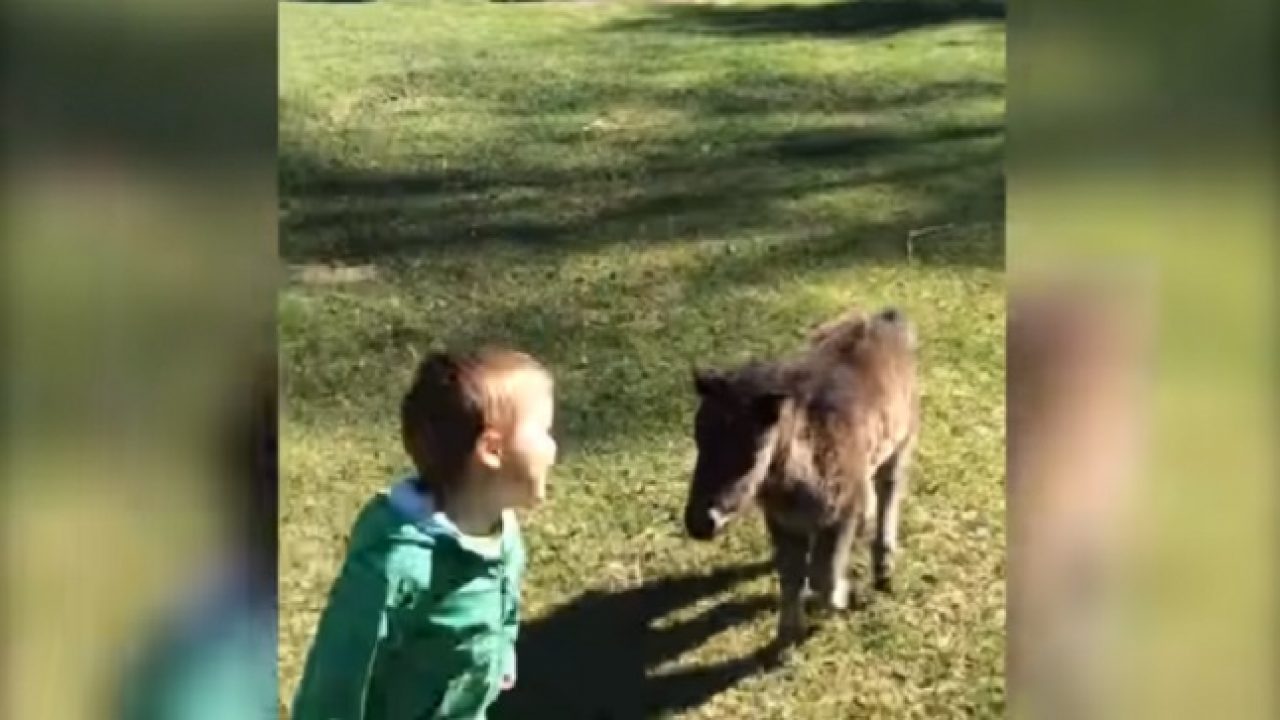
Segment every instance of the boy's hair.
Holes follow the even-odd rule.
[[[403,444],[418,471],[420,487],[439,496],[446,494],[461,481],[477,441],[485,429],[495,427],[505,430],[515,421],[514,384],[509,380],[521,372],[532,371],[551,378],[545,367],[532,357],[522,352],[497,348],[486,348],[476,352],[459,353],[439,352],[429,355],[419,365],[412,383],[401,404],[401,423]]]

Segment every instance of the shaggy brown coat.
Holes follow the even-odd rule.
[[[781,639],[794,639],[804,627],[799,598],[806,584],[837,608],[847,607],[849,590],[845,575],[851,545],[875,528],[871,544],[876,587],[888,590],[897,540],[898,509],[906,484],[906,469],[919,427],[919,395],[914,327],[899,311],[887,309],[871,316],[855,310],[812,331],[807,349],[796,358],[772,363],[755,363],[728,373],[697,373],[696,384],[701,399],[696,428],[698,461],[686,509],[686,525],[691,535],[708,540],[725,520],[753,498],[762,509],[769,529],[781,585],[783,610],[779,630]]]

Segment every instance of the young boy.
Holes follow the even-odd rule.
[[[322,616],[293,706],[293,720],[479,720],[502,690],[515,686],[515,649],[524,551],[512,508],[532,508],[544,498],[546,475],[555,459],[556,446],[550,434],[553,411],[553,382],[548,372],[530,356],[506,349],[463,355],[435,354],[422,363],[400,409],[403,441],[418,473],[376,496],[363,508],[353,528],[348,553]]]

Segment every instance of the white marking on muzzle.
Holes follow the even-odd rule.
[[[714,507],[709,510],[709,516],[713,523],[714,527],[717,531],[724,526],[724,524],[728,522],[730,516]]]

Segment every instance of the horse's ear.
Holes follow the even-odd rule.
[[[699,395],[704,397],[721,394],[726,387],[727,382],[723,375],[715,371],[693,368],[692,373],[693,381],[695,389]]]
[[[866,314],[860,309],[855,307],[850,309],[841,315],[822,324],[810,331],[808,338],[810,345],[817,345],[824,344],[833,339],[842,344],[846,342],[859,340],[865,333],[868,319]]]
[[[786,393],[778,392],[766,392],[754,398],[751,405],[752,412],[758,421],[765,425],[771,425],[777,421],[781,414],[782,405],[788,397]]]

